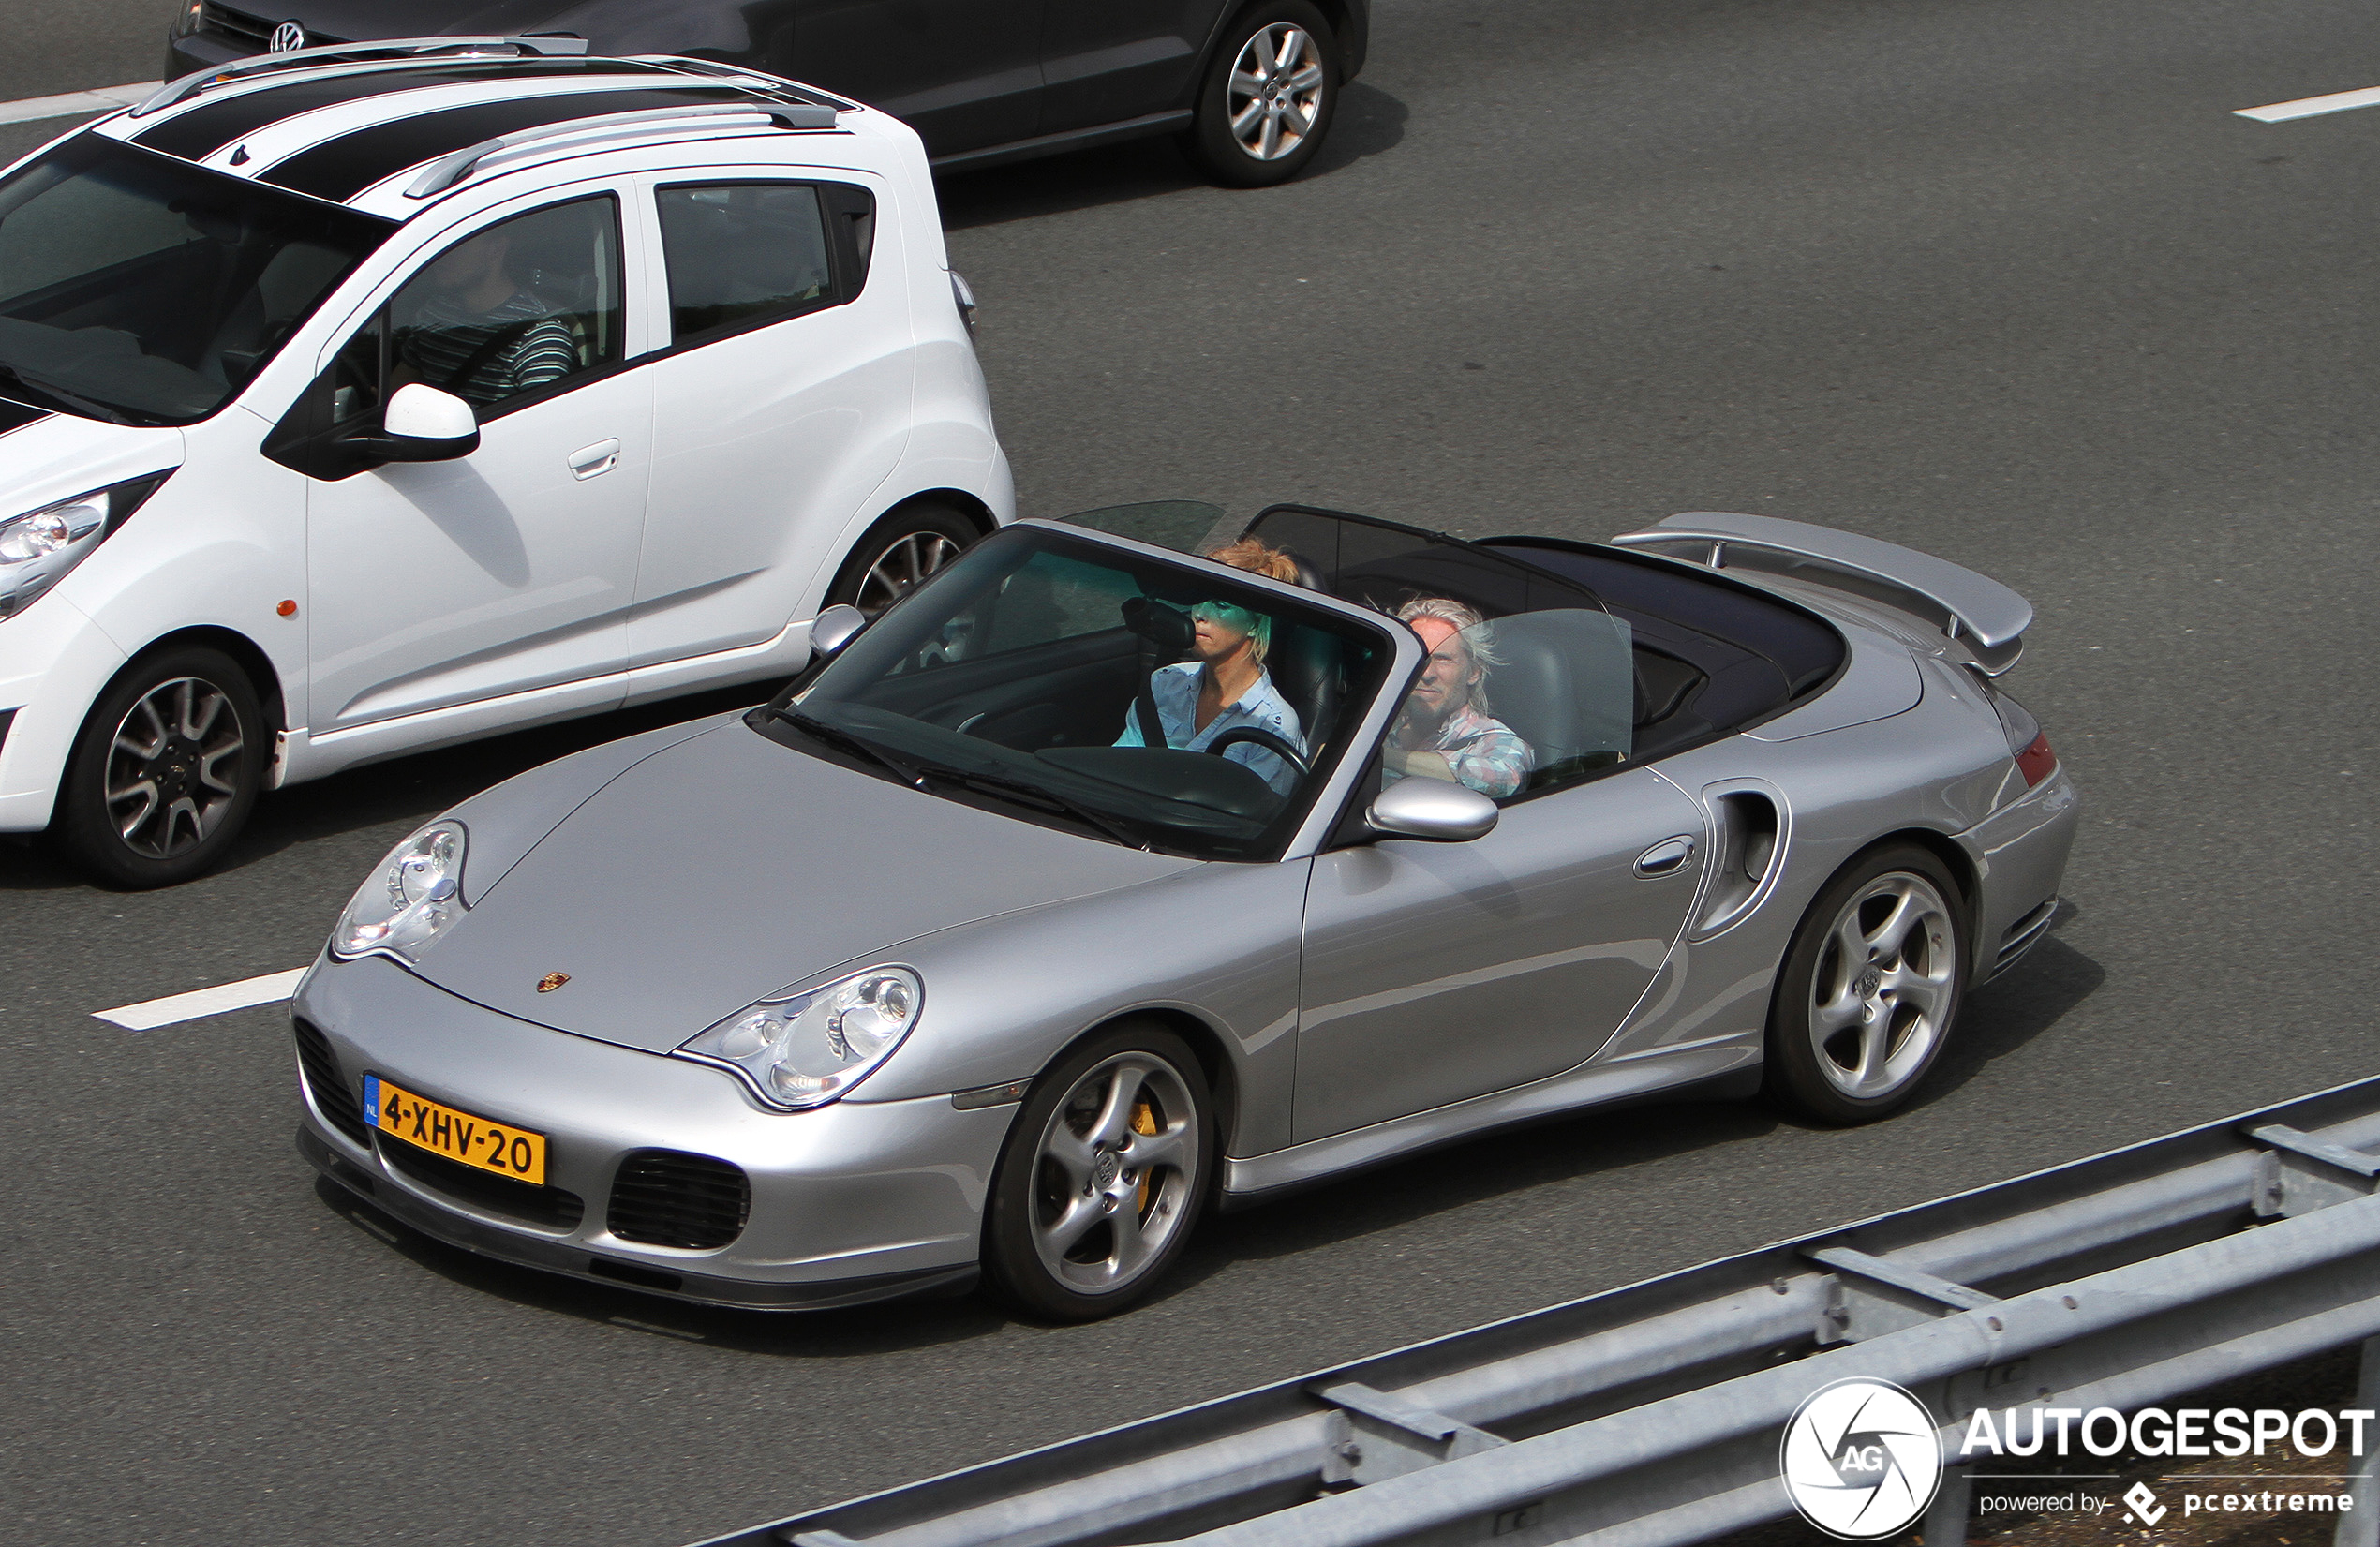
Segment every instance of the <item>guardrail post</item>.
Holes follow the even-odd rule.
[[[2334,1540],[2335,1547],[2380,1547],[2380,1486],[2375,1483],[2375,1466],[2380,1461],[2369,1449],[2365,1455],[2354,1459],[2355,1469],[2343,1502],[2348,1506],[2340,1518]],[[2380,1337],[2366,1338],[2361,1346],[2358,1376],[2353,1407],[2369,1410],[2380,1408]]]
[[[1924,1517],[1921,1529],[1924,1547],[1965,1547],[1971,1513],[1972,1484],[1971,1470],[1965,1466],[1951,1466],[1942,1471],[1938,1489]]]

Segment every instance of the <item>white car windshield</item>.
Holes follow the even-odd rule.
[[[212,413],[242,387],[340,280],[394,228],[386,222],[86,133],[68,140],[0,182],[0,394],[55,409],[124,423],[188,424]]]
[[[1127,843],[1207,859],[1267,859],[1279,854],[1376,697],[1395,651],[1387,622],[1373,626],[1209,567],[1150,559],[1045,529],[1019,527],[992,537],[882,616],[796,696],[754,713],[753,727],[790,745],[859,763],[940,796]]]

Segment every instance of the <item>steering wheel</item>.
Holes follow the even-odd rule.
[[[1305,754],[1287,739],[1272,732],[1255,726],[1237,726],[1226,731],[1202,750],[1209,754],[1220,756],[1229,745],[1242,742],[1251,743],[1272,752],[1290,765],[1302,778],[1310,773],[1310,764]]]

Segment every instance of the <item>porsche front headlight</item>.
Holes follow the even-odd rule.
[[[426,826],[393,848],[351,899],[339,920],[330,944],[331,955],[345,959],[383,950],[408,959],[446,930],[465,911],[459,894],[468,834],[459,823],[442,818]]]
[[[165,479],[157,473],[0,520],[0,620],[23,610],[94,551]]]
[[[797,994],[762,1000],[683,1043],[680,1054],[728,1065],[740,1073],[766,1102],[787,1110],[813,1107],[839,1099],[893,1051],[915,1023],[922,1003],[922,982],[915,973],[900,967],[876,967]]]

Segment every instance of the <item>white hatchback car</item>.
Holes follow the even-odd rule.
[[[1013,496],[918,138],[900,122],[812,89],[695,59],[588,59],[574,39],[445,38],[271,55],[172,83],[142,105],[82,128],[0,174],[0,834],[48,831],[90,875],[121,886],[172,884],[216,861],[262,790],[403,752],[708,687],[788,674],[808,660],[808,619],[832,602],[873,611],[1013,515]]]

